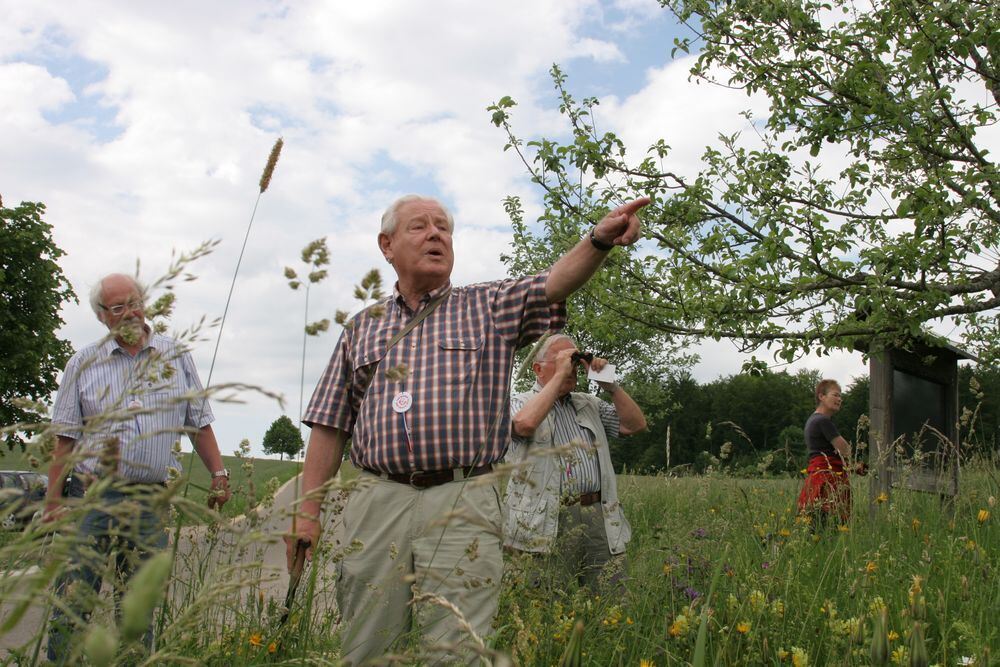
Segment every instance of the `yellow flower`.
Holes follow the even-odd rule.
[[[842,524],[838,525],[838,531],[844,533],[850,532],[849,531],[849,526],[845,524]]]
[[[655,663],[651,660],[645,659],[640,659],[639,666],[640,667],[655,667]]]
[[[973,540],[969,539],[968,541],[967,539],[965,546],[967,550],[971,551],[975,550],[976,546],[976,544]]]
[[[896,631],[892,630],[888,633],[887,637],[890,642],[892,642],[898,640],[900,636]]]
[[[889,500],[888,496],[886,492],[881,492],[876,498],[876,502],[879,503],[884,503],[888,501]]]
[[[736,631],[741,634],[745,635],[749,632],[751,628],[751,624],[747,621],[740,621],[735,627]]]
[[[268,645],[267,649],[270,654],[272,654],[276,653],[277,649],[277,644],[274,640]]]
[[[918,531],[921,525],[921,521],[917,518],[913,518],[911,524],[912,529],[915,533],[916,532]]]
[[[666,576],[670,575],[672,568],[671,564],[664,562],[662,570],[663,571],[663,575]]]
[[[763,592],[759,590],[752,590],[749,596],[749,601],[751,608],[755,611],[759,611],[766,603],[766,598]]]
[[[865,572],[869,574],[876,572],[878,568],[877,564],[873,561],[869,561],[865,567]]]
[[[985,523],[990,517],[990,512],[985,509],[980,509],[977,516],[977,519],[980,524]]]
[[[793,667],[808,667],[808,655],[803,649],[796,647],[792,647],[792,663]]]
[[[671,637],[678,637],[683,636],[687,632],[689,625],[687,617],[683,615],[679,615],[671,625],[668,631]]]
[[[779,535],[782,537],[789,537],[791,533],[790,532],[787,528],[783,528],[779,531]]]
[[[783,649],[779,649],[777,654],[779,661],[784,662],[789,658],[790,654],[789,652]]]
[[[261,646],[263,641],[263,636],[259,633],[252,633],[249,638],[250,645],[257,647]]]
[[[908,664],[908,655],[907,648],[901,645],[892,652],[891,659],[892,663],[896,665],[904,665]]]

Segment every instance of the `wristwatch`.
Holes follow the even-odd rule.
[[[224,477],[228,479],[230,477],[230,473],[228,469],[224,468],[214,472],[211,475],[212,479],[217,478]]]
[[[608,252],[614,248],[614,244],[610,244],[597,239],[594,233],[594,228],[591,228],[589,235],[589,239],[592,245],[597,249],[603,252]]]

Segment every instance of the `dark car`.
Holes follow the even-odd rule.
[[[40,510],[47,491],[48,477],[35,471],[0,471],[0,528],[7,530],[16,529],[28,523],[36,512]]]

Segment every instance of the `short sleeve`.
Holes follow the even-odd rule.
[[[56,428],[56,432],[58,436],[79,440],[82,434],[82,410],[79,394],[78,383],[80,371],[80,355],[74,355],[68,363],[63,375],[57,394],[52,413],[52,423]]]
[[[828,443],[832,443],[832,441],[840,435],[838,430],[831,418],[826,418],[818,421],[818,425],[823,437]]]
[[[180,366],[182,371],[185,391],[198,396],[188,401],[185,413],[185,427],[202,428],[214,422],[215,418],[209,403],[195,365],[189,352],[185,351],[180,355]]]
[[[610,438],[620,436],[620,418],[614,405],[599,399],[599,405],[598,407],[601,421],[605,430],[606,436]]]
[[[333,427],[341,430],[348,434],[352,432],[356,417],[351,405],[351,392],[353,381],[353,366],[349,357],[349,334],[351,327],[344,329],[328,364],[314,392],[302,421],[310,427],[317,425]]]
[[[549,330],[561,330],[566,323],[566,306],[564,302],[549,304],[545,294],[545,287],[549,274],[549,270],[539,274],[522,278],[499,281],[496,286],[492,301],[491,310],[494,326],[503,338],[516,348],[522,347],[536,340]]]
[[[526,402],[522,396],[518,395],[512,397],[510,401],[510,414],[512,419],[524,406]],[[529,438],[528,438],[515,434],[512,421],[511,426],[511,443],[517,445],[523,445],[528,442]]]

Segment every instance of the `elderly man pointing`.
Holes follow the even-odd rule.
[[[354,317],[344,331],[302,420],[312,428],[303,469],[303,493],[315,492],[337,473],[348,437],[352,464],[360,470],[360,486],[349,498],[343,519],[347,549],[338,563],[337,599],[342,618],[342,658],[355,665],[390,652],[396,642],[414,630],[425,645],[458,653],[469,649],[468,632],[449,606],[461,614],[478,636],[488,635],[497,607],[502,568],[500,500],[495,480],[485,476],[504,455],[510,436],[509,393],[515,351],[565,323],[565,299],[591,277],[614,246],[632,244],[639,238],[640,224],[636,212],[650,202],[639,198],[609,213],[545,273],[461,287],[451,286],[453,217],[438,200],[410,194],[392,203],[383,216],[377,245],[398,275],[392,297]],[[303,503],[288,544],[290,564],[297,541],[319,542],[321,500],[314,495]]]

